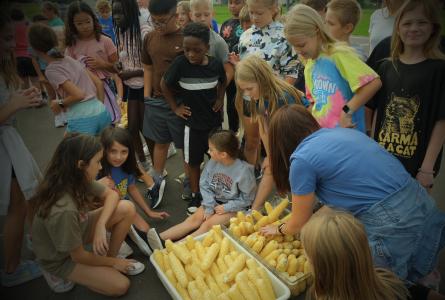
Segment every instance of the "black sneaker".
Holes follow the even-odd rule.
[[[155,183],[155,184],[151,189],[147,189],[145,195],[146,199],[150,200],[150,205],[152,209],[156,208],[161,203],[163,196],[166,182],[164,178],[160,183]]]
[[[191,187],[190,185],[190,181],[188,177],[185,177],[183,183],[183,193],[181,194],[181,198],[186,201],[190,201],[192,197]]]
[[[165,248],[165,246],[164,242],[161,238],[157,232],[155,228],[150,228],[147,233],[147,240],[150,247],[150,248],[154,250],[157,249],[161,250]]]
[[[189,216],[195,213],[197,210],[201,205],[202,197],[200,193],[192,193],[192,197],[188,205],[187,209],[187,213]]]
[[[130,229],[128,234],[130,238],[136,245],[141,251],[144,255],[149,256],[151,255],[153,251],[150,246],[147,239],[147,234],[144,232],[138,229],[133,225],[132,226],[131,224]]]

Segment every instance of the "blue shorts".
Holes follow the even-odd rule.
[[[67,113],[67,132],[76,132],[93,135],[99,135],[103,129],[111,125],[111,118],[109,113],[103,103],[96,99],[92,99],[87,101],[78,103],[69,107],[69,111]]]
[[[440,250],[445,247],[445,214],[438,209],[435,202],[421,185],[414,179],[410,177],[406,183],[401,189],[370,207],[368,210],[356,216],[364,223],[375,265],[390,269],[400,278],[408,283],[414,283],[433,271],[437,263]]]

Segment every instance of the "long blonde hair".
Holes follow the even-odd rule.
[[[244,112],[243,103],[243,95],[238,83],[240,80],[243,81],[258,84],[259,88],[258,110],[263,111],[265,110],[265,101],[268,100],[268,110],[271,116],[278,108],[279,101],[283,101],[287,104],[286,94],[295,99],[296,103],[301,103],[301,98],[302,94],[294,87],[274,74],[273,70],[269,64],[258,56],[254,54],[248,55],[236,65],[235,78],[237,89],[235,104],[238,114],[242,117]],[[251,116],[254,120],[258,120],[258,114],[256,101],[249,101]]]
[[[321,43],[321,52],[331,55],[335,51],[341,51],[354,52],[354,50],[345,43],[336,41],[326,30],[323,20],[316,10],[304,4],[298,4],[291,8],[291,10],[286,14],[285,19],[284,33],[287,39],[292,36],[303,37],[311,37],[318,36]]]
[[[350,214],[345,212],[333,211],[312,216],[301,232],[301,240],[312,269],[314,276],[312,292],[316,299],[342,300],[347,299],[373,300],[378,299],[407,299],[407,291],[402,282],[390,271],[374,267],[364,226]]]
[[[3,54],[0,58],[0,75],[4,80],[7,88],[15,90],[15,89],[19,89],[22,82],[17,72],[16,60],[13,50],[12,52]],[[10,10],[4,9],[0,14],[0,31],[4,31],[8,25],[13,24],[10,18],[6,13]],[[4,8],[3,6],[0,8]]]
[[[432,0],[409,0],[400,8],[395,20],[393,33],[391,43],[391,58],[393,62],[397,60],[404,51],[404,46],[399,34],[399,27],[401,20],[406,13],[415,9],[421,6],[423,9],[425,16],[433,26],[433,30],[431,35],[424,45],[424,54],[426,58],[433,59],[445,59],[445,55],[440,51],[439,46],[441,35],[441,25],[439,13],[436,5],[438,1]]]

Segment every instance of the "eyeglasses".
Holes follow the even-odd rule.
[[[150,21],[153,26],[157,28],[162,28],[166,27],[171,20],[172,18],[176,16],[176,14],[173,14],[165,20],[154,20],[152,15],[151,17],[150,15]]]

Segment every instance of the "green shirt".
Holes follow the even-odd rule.
[[[47,217],[42,219],[37,213],[33,220],[32,229],[32,234],[33,250],[41,267],[53,275],[66,279],[74,268],[75,264],[71,259],[70,252],[74,250],[85,243],[89,232],[89,216],[88,211],[80,211],[77,207],[71,195],[65,193],[52,207]],[[92,196],[98,197],[102,195],[105,189],[103,185],[95,181],[91,185],[90,191]]]
[[[64,26],[64,23],[62,19],[58,17],[57,17],[53,19],[48,21],[48,26],[53,27],[60,26]]]

